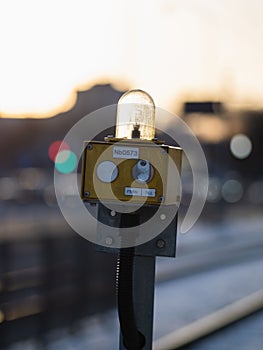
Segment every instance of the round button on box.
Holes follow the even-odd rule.
[[[98,165],[96,173],[99,180],[105,183],[110,183],[114,181],[117,178],[118,174],[118,169],[115,163],[114,163],[110,161],[103,161]]]

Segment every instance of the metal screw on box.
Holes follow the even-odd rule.
[[[161,249],[162,248],[164,248],[166,244],[164,240],[160,239],[158,239],[156,243],[157,247]]]
[[[113,244],[113,238],[111,237],[106,237],[105,241],[106,245],[110,245],[109,246]]]

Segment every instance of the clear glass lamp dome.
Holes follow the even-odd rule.
[[[117,110],[116,127],[116,138],[125,138],[129,139],[134,138],[138,138],[148,140],[152,140],[155,135],[155,105],[153,100],[151,96],[147,93],[141,90],[137,89],[135,90],[131,90],[122,95],[118,102]]]

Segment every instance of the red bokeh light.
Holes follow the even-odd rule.
[[[56,157],[59,151],[66,150],[70,150],[70,148],[68,144],[66,142],[57,140],[58,141],[55,141],[49,146],[48,153],[49,158],[54,162],[55,162]]]

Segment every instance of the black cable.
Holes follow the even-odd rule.
[[[142,350],[145,344],[145,337],[137,330],[136,324],[133,301],[133,277],[134,255],[134,246],[129,248],[121,248],[120,251],[117,264],[116,284],[117,290],[117,296],[118,312],[121,331],[123,339],[123,343],[127,350]],[[124,217],[122,221],[129,221],[131,215],[127,214],[123,214]],[[134,222],[134,216],[132,221]]]

